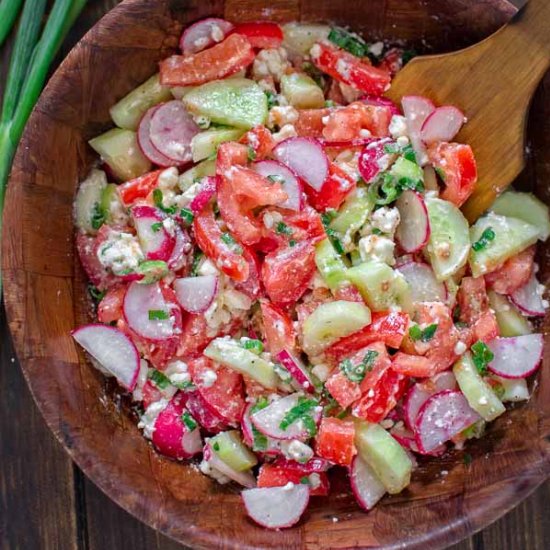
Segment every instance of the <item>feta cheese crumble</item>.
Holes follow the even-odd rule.
[[[138,266],[145,258],[138,240],[133,234],[121,232],[112,231],[107,240],[100,245],[97,251],[97,258],[103,266],[109,269],[116,275],[123,275],[136,270]]]

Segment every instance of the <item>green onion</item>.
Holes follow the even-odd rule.
[[[180,215],[184,222],[185,222],[189,225],[193,223],[194,218],[194,214],[193,213],[190,209],[186,208],[182,208],[180,211]]]
[[[307,476],[305,476],[300,478],[300,484],[302,484],[309,485],[310,483],[309,477]]]
[[[339,368],[350,381],[357,383],[362,382],[367,372],[371,371],[378,354],[379,353],[373,350],[368,350],[362,361],[355,365],[350,359],[346,359],[340,363]]]
[[[267,437],[263,434],[251,423],[253,438],[253,451],[263,451],[267,449],[268,445],[268,441]],[[251,407],[249,415],[251,415],[260,410],[265,408],[270,404],[265,396],[261,396],[255,404]]]
[[[279,426],[281,430],[286,430],[290,425],[299,420],[303,420],[306,429],[310,432],[311,423],[306,419],[313,421],[313,425],[315,426],[313,419],[309,414],[319,404],[315,399],[308,400],[301,397],[296,405],[289,410],[283,418]]]
[[[330,31],[327,39],[339,47],[358,57],[366,57],[369,53],[369,46],[363,39],[354,33],[350,33],[344,29],[337,27],[333,27]]]
[[[265,96],[266,94],[267,100],[268,110],[275,106],[278,106],[279,102],[276,94],[270,91],[265,91]]]
[[[487,227],[482,233],[479,240],[472,244],[472,249],[476,252],[486,248],[490,242],[494,240],[495,236],[496,236],[494,231],[491,227]]]
[[[198,424],[188,411],[184,411],[181,417],[183,422],[187,428],[191,431],[195,430],[197,428]]]
[[[161,230],[163,227],[163,223],[161,222],[156,222],[151,225],[151,228],[153,232],[157,232]],[[93,219],[92,221],[92,226],[93,224]]]
[[[432,324],[423,329],[421,329],[419,325],[415,325],[411,326],[409,330],[409,334],[410,338],[414,341],[419,341],[426,342],[430,341],[433,337],[437,329],[438,324]]]
[[[94,301],[99,302],[102,300],[106,293],[106,291],[101,291],[91,284],[89,284],[87,288],[89,294]]]
[[[219,451],[220,449],[219,443],[217,442],[218,441],[214,442],[213,446],[212,446],[214,451]]]
[[[194,254],[191,269],[191,273],[190,271],[191,276],[197,276],[199,267],[202,259],[204,255],[202,251],[196,249]]]
[[[487,366],[494,358],[494,354],[488,347],[485,343],[479,340],[471,346],[472,355],[474,364],[476,368],[480,375],[485,376],[488,372]]]
[[[166,262],[159,260],[148,260],[139,264],[135,272],[144,277],[138,281],[143,284],[150,284],[159,280],[168,275],[170,271]],[[130,269],[128,272],[133,273]]]
[[[444,170],[440,167],[434,167],[434,169],[436,173],[443,182],[445,182],[446,178],[446,174]]]
[[[328,108],[333,108],[337,105],[336,104],[333,100],[326,100],[325,103],[325,107]]]
[[[163,310],[149,310],[148,313],[148,319],[151,320],[165,320],[169,318],[169,314],[167,311]]]
[[[278,183],[282,184],[286,181],[285,180],[282,176],[278,175],[268,175],[267,178],[271,183]]]
[[[0,46],[2,45],[9,34],[14,24],[19,12],[23,0],[2,0],[0,3],[0,14],[2,14],[2,18],[0,20]]]
[[[163,191],[157,188],[153,190],[153,196],[152,194],[154,205],[162,211],[168,214],[175,214],[177,210],[176,206],[165,207],[163,203]]]
[[[297,243],[297,241],[293,239],[289,240],[289,243],[288,243],[290,247],[294,247]]]
[[[221,240],[232,249],[235,253],[240,254],[242,254],[243,251],[241,246],[237,244],[236,240],[233,237],[230,233],[224,232],[221,236]]]
[[[247,339],[243,341],[243,348],[249,350],[258,355],[262,353],[264,349],[263,343],[259,340],[255,339]]]
[[[325,231],[328,236],[333,244],[334,248],[338,254],[344,254],[345,250],[340,239],[338,233],[334,230],[326,227]]]
[[[192,391],[195,390],[195,386],[194,386],[193,382],[189,381],[179,382],[171,382],[175,387],[181,390],[188,390]]]
[[[373,228],[372,229],[372,234],[379,236],[383,234],[383,232],[379,229],[375,227]]]
[[[256,159],[257,155],[256,151],[251,147],[249,145],[247,155],[249,161],[253,161]]]
[[[157,388],[161,389],[165,389],[171,384],[169,378],[161,372],[155,369],[150,369],[148,372],[148,377],[154,384]]]
[[[283,221],[277,223],[276,228],[276,233],[282,235],[292,235],[293,233],[292,229],[285,224]]]

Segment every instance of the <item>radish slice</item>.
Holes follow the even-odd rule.
[[[296,138],[290,138],[278,144],[273,151],[273,155],[281,162],[288,167],[315,190],[319,192],[329,174],[329,161],[320,142],[313,138],[298,137]]]
[[[303,196],[302,187],[298,178],[293,174],[291,170],[281,163],[273,160],[265,160],[254,163],[252,166],[253,170],[264,177],[275,176],[282,186],[288,197],[285,201],[279,204],[280,207],[296,211],[302,210],[303,206]]]
[[[306,474],[327,472],[333,465],[332,463],[327,460],[320,457],[314,457],[305,463],[299,463],[293,460],[290,460],[285,457],[281,456],[273,460],[273,465],[279,466],[287,470],[298,470]]]
[[[211,446],[207,444],[204,449],[204,459],[211,467],[220,472],[232,480],[243,486],[251,489],[256,487],[256,481],[253,475],[249,471],[241,472],[237,471],[232,468],[222,460],[219,457],[210,447]]]
[[[426,119],[435,109],[434,104],[427,98],[419,96],[404,96],[402,99],[402,106],[404,114],[407,120],[407,126],[410,139],[416,154],[417,160],[422,167],[428,160],[426,149],[421,137],[421,129]]]
[[[190,114],[186,110],[182,102],[178,100],[174,100],[161,105],[153,114],[150,123],[150,138],[153,145],[161,154],[172,160],[172,163],[179,164],[184,164],[192,161],[191,140],[200,131]]]
[[[384,495],[386,493],[386,489],[367,462],[362,459],[358,454],[353,459],[350,470],[350,480],[352,490],[360,506],[366,510],[371,510]]]
[[[368,94],[361,97],[359,100],[368,105],[371,105],[379,107],[386,107],[390,108],[392,116],[395,115],[402,115],[397,105],[393,101],[388,98],[384,97],[375,96]]]
[[[459,391],[445,390],[430,397],[424,404],[419,412],[416,422],[417,443],[422,451],[427,453],[432,451],[461,432],[468,427],[481,419],[480,415],[470,407],[464,395]]]
[[[368,145],[373,142],[373,137],[367,138],[358,138],[347,140],[329,140],[322,138],[317,138],[320,143],[325,147],[336,148],[345,148],[362,147]]]
[[[264,434],[275,439],[284,440],[291,440],[293,439],[306,440],[310,437],[306,428],[302,422],[298,420],[289,425],[285,430],[280,428],[280,424],[288,412],[297,405],[300,395],[298,394],[293,394],[272,402],[268,407],[254,413],[251,417],[252,422],[257,429]],[[312,414],[317,425],[320,420],[320,411],[314,410]]]
[[[218,277],[214,275],[203,275],[205,276],[189,277],[176,279],[173,286],[177,296],[178,301],[183,309],[190,313],[201,313],[207,310],[216,296],[218,289]]]
[[[309,501],[309,487],[303,484],[294,484],[290,483],[282,487],[256,488],[242,491],[242,497],[248,514],[250,518],[263,527],[271,529],[277,529],[290,527],[298,522],[303,513],[306,509]]]
[[[394,143],[389,139],[384,139],[380,140],[370,140],[370,141],[361,152],[358,162],[358,168],[361,175],[366,183],[372,183],[374,180],[380,172],[388,168],[390,159],[392,158],[391,154],[385,153],[385,146]]]
[[[233,24],[223,19],[217,18],[206,18],[195,23],[185,29],[180,38],[179,46],[184,55],[188,55],[193,54],[208,48],[223,40],[234,28]]]
[[[525,314],[529,316],[544,316],[546,311],[547,305],[543,299],[542,294],[544,291],[544,286],[539,284],[534,272],[528,282],[510,295],[512,302]]]
[[[528,334],[514,337],[498,337],[486,343],[494,355],[493,360],[488,364],[488,368],[500,377],[513,379],[520,378],[524,378],[534,373],[538,368],[542,360],[544,340],[542,334]]]
[[[199,191],[189,205],[189,207],[194,214],[199,214],[209,202],[214,195],[216,191],[217,183],[217,178],[213,176],[208,176],[203,178],[202,178]]]
[[[181,229],[178,225],[175,225],[175,241],[173,250],[168,260],[167,259],[168,268],[173,271],[179,271],[187,263],[187,254],[191,251],[192,247],[190,239],[187,233]]]
[[[459,131],[466,120],[463,112],[459,109],[453,106],[441,106],[434,110],[425,120],[421,128],[420,135],[422,140],[428,145],[441,141],[450,142]]]
[[[164,340],[174,336],[174,324],[171,312],[171,307],[164,299],[159,283],[149,284],[142,284],[138,282],[134,282],[129,285],[124,298],[123,307],[123,313],[129,327],[142,337],[152,340]]]
[[[171,255],[176,241],[175,236],[168,233],[163,224],[165,218],[157,208],[144,205],[132,207],[131,211],[140,244],[148,260],[156,260],[167,261]]]
[[[171,159],[162,154],[151,142],[150,135],[151,119],[159,107],[157,104],[146,111],[139,124],[137,136],[138,144],[144,155],[153,163],[164,168],[172,166],[174,163]]]
[[[252,448],[254,444],[254,437],[253,426],[250,417],[250,411],[254,405],[251,404],[246,407],[241,420],[241,427],[245,444]],[[279,455],[281,452],[280,448],[281,444],[281,441],[270,438],[266,436],[267,442],[266,448],[261,451],[263,454],[270,455]]]
[[[98,324],[91,324],[77,328],[70,333],[73,337],[98,363],[115,377],[125,389],[132,392],[136,384],[140,368],[140,356],[133,342],[123,333],[114,327]]]
[[[186,399],[186,405],[188,409],[197,422],[209,433],[217,433],[226,427],[225,421],[214,411],[210,407],[198,391],[185,393]]]
[[[405,190],[395,203],[400,215],[400,222],[396,231],[396,239],[403,250],[407,253],[415,253],[422,249],[428,242],[430,235],[430,226],[427,208],[422,196],[417,192],[410,190]]]
[[[315,393],[315,388],[313,382],[305,367],[300,360],[285,349],[276,354],[276,358],[289,373],[300,387],[297,389],[302,389],[309,393]]]
[[[402,425],[393,427],[390,431],[390,433],[400,444],[403,447],[407,450],[419,454],[433,456],[441,456],[446,452],[446,448],[444,444],[427,453],[422,452],[419,448],[417,442],[414,432]]]
[[[403,264],[398,267],[398,271],[402,274],[409,285],[412,302],[428,302],[437,301],[444,302],[447,298],[447,291],[444,283],[438,282],[430,266],[424,263],[411,261],[407,263]]]

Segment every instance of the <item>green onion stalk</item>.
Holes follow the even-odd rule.
[[[0,242],[2,233],[1,227],[6,185],[16,149],[28,119],[44,85],[51,65],[67,33],[86,3],[86,0],[56,0],[41,34],[39,38],[42,19],[46,4],[46,0],[26,0],[17,32],[4,94],[4,100],[0,117]],[[0,0],[0,12],[4,13],[2,9],[5,5],[11,8],[10,16],[15,10],[17,16],[17,7],[22,3],[11,0]],[[2,40],[3,20],[0,24],[0,45]],[[2,281],[0,276],[0,294],[2,287]]]
[[[3,44],[10,32],[15,22],[22,4],[23,0],[0,0],[0,13],[2,16],[0,19],[0,46]]]

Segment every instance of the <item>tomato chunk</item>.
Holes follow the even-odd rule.
[[[395,47],[390,49],[385,53],[383,58],[379,66],[379,68],[386,70],[390,73],[392,77],[396,75],[400,70],[403,66],[403,59],[404,49]]]
[[[355,427],[353,421],[328,417],[324,417],[321,422],[316,439],[316,451],[319,456],[339,465],[349,466],[357,452],[354,441],[355,437]]]
[[[138,199],[145,199],[149,194],[157,185],[159,175],[164,170],[158,170],[156,171],[150,172],[139,177],[122,184],[117,187],[117,190],[122,201],[126,206],[132,204]]]
[[[276,23],[259,21],[261,22],[240,23],[235,27],[234,32],[246,37],[254,48],[269,49],[274,48],[278,48],[281,44],[283,40],[283,32],[280,26]]]
[[[294,125],[298,136],[309,137],[322,137],[324,126],[323,119],[331,113],[332,109],[328,108],[322,109],[310,109],[298,110],[299,115],[297,120]]]
[[[275,487],[284,486],[290,482],[297,484],[304,482],[310,484],[310,495],[315,496],[326,496],[329,492],[329,482],[326,472],[319,472],[315,474],[318,478],[319,484],[314,487],[307,472],[295,468],[291,469],[285,467],[277,464],[264,463],[260,468],[257,480],[257,487]]]
[[[477,179],[477,167],[473,152],[469,145],[443,142],[435,145],[428,149],[428,155],[431,162],[443,181],[445,188],[441,194],[441,198],[451,202],[460,207],[469,197],[472,193]]]
[[[295,349],[296,341],[296,335],[291,318],[279,308],[265,299],[260,301],[261,312],[263,319],[263,324],[268,350],[274,355],[285,349],[291,352]]]
[[[412,377],[424,378],[432,376],[437,373],[437,367],[427,357],[407,354],[402,352],[399,352],[393,356],[392,365],[392,369],[397,372]]]
[[[386,70],[375,67],[345,51],[327,43],[324,42],[314,45],[311,51],[312,62],[321,70],[337,80],[364,92],[376,95],[380,95],[386,91],[390,85],[391,79],[390,73]]]
[[[92,283],[96,287],[100,290],[105,290],[116,283],[120,279],[111,273],[102,265],[97,256],[98,247],[105,241],[107,233],[102,231],[104,227],[111,231],[105,224],[98,234],[94,237],[82,233],[78,233],[76,239],[76,246],[81,264],[88,278]]]
[[[485,275],[485,280],[488,286],[494,289],[496,293],[505,294],[510,294],[527,283],[531,277],[534,267],[535,246],[532,246],[506,261],[501,267],[494,271]]]
[[[232,34],[223,41],[210,48],[194,54],[185,56],[179,55],[174,55],[160,62],[160,78],[162,85],[170,87],[199,85],[208,82],[226,77],[243,69],[253,62],[255,55],[251,44],[244,36],[237,34]]]
[[[304,186],[310,204],[318,211],[324,211],[330,208],[334,209],[338,209],[351,191],[355,190],[356,182],[346,172],[334,163],[331,163],[329,167],[329,174],[320,190],[316,191],[309,185]]]
[[[249,147],[251,147],[255,154],[256,160],[260,160],[269,156],[276,144],[272,134],[265,126],[260,125],[253,128],[243,135],[239,142]]]
[[[123,317],[123,303],[126,290],[126,285],[121,285],[110,288],[100,302],[97,309],[98,320],[102,323],[108,324],[117,321]]]
[[[249,270],[248,278],[243,282],[235,283],[235,289],[247,295],[251,300],[255,300],[262,294],[262,290],[260,280],[260,263],[256,254],[253,250],[243,245],[243,258],[248,262]]]

